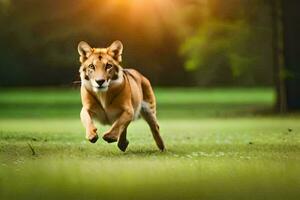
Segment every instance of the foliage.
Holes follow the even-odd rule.
[[[264,9],[269,9],[266,4],[255,2],[263,8],[258,9],[244,1],[231,0],[223,3],[216,1],[208,5],[210,13],[203,17],[204,19],[200,25],[196,26],[196,30],[188,34],[180,49],[180,53],[185,57],[185,68],[190,71],[196,71],[197,82],[201,85],[209,85],[212,83],[217,83],[221,85],[225,85],[234,83],[241,84],[255,84],[266,81],[261,74],[262,72],[266,73],[271,71],[272,60],[271,53],[271,23],[266,23],[271,17],[264,11],[265,15],[261,16]],[[225,4],[236,5],[227,9],[221,11],[220,7]],[[256,13],[255,17],[251,19],[251,13],[246,13],[246,9]],[[256,21],[258,17],[261,17],[265,20]],[[271,84],[271,80],[267,83]]]
[[[107,46],[114,40],[118,39],[124,42],[124,67],[133,67],[139,70],[152,80],[155,85],[175,86],[206,85],[270,85],[272,81],[270,27],[269,7],[261,1],[230,0],[225,2],[220,0],[198,0],[186,1],[180,0],[152,1],[88,0],[62,0],[55,3],[51,0],[38,1],[34,0],[1,0],[0,23],[2,28],[0,35],[0,56],[1,60],[0,69],[0,84],[4,86],[47,85],[70,84],[78,73],[79,61],[78,63],[77,45],[79,41],[84,40],[94,46],[103,47]],[[9,66],[10,73],[5,72]],[[190,69],[197,69],[196,73]]]

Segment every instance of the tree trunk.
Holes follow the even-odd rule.
[[[283,75],[284,69],[284,65],[283,46],[283,42],[282,19],[281,0],[270,0],[272,15],[272,37],[273,59],[274,82],[276,91],[276,95],[275,110],[278,112],[283,113],[287,111],[286,92],[286,88]]]
[[[284,52],[285,69],[281,75],[284,79],[286,87],[286,103],[288,111],[293,111],[300,110],[300,38],[299,40],[300,32],[300,0],[281,0],[282,6],[282,14],[283,30]]]

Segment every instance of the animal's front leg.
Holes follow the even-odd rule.
[[[127,137],[127,128],[125,128],[121,134],[118,141],[118,146],[121,151],[125,152],[127,147],[129,143],[129,140],[128,142],[126,135]]]
[[[91,114],[87,109],[83,107],[80,114],[81,120],[86,130],[86,137],[90,142],[94,143],[98,140],[97,129],[94,124],[92,119]]]
[[[127,110],[125,110],[120,116],[118,120],[115,121],[110,130],[105,133],[103,137],[103,139],[109,143],[115,142],[118,141],[119,138],[121,134],[127,127],[132,120],[133,118],[133,111]]]

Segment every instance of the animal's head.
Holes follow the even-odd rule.
[[[78,50],[80,57],[81,66],[79,71],[82,83],[86,86],[91,88],[94,92],[103,91],[107,91],[109,86],[120,79],[122,68],[120,65],[122,58],[123,45],[120,41],[116,41],[112,43],[109,47],[105,48],[92,48],[87,42],[81,41],[78,45]]]

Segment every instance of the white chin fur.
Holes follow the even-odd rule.
[[[93,91],[97,93],[98,92],[104,92],[108,90],[108,87],[100,87],[102,88],[97,87],[93,87]]]

